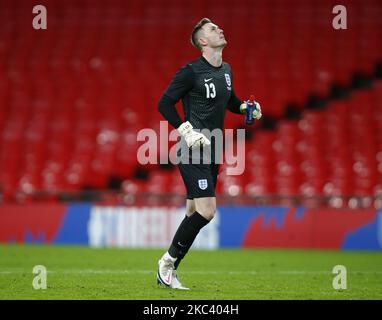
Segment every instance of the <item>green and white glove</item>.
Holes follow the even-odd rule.
[[[206,136],[199,132],[194,131],[192,126],[190,122],[186,121],[186,122],[182,123],[177,130],[184,138],[189,148],[195,148],[201,146],[210,145],[210,141],[208,140]]]

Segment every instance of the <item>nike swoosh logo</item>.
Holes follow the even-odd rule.
[[[171,274],[164,280],[169,284],[171,283]]]
[[[178,245],[182,247],[186,247],[186,245],[182,245],[179,241],[178,244]]]
[[[205,82],[208,82],[214,78],[209,78],[211,79],[204,79]]]

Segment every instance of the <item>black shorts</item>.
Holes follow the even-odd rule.
[[[215,197],[215,189],[217,181],[219,170],[219,164],[211,163],[213,164],[185,164],[179,163],[178,166],[187,190],[187,199],[191,199],[205,197]]]

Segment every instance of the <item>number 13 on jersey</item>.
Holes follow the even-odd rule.
[[[206,91],[206,97],[209,98],[215,98],[216,96],[216,89],[214,84],[212,83],[205,83]]]

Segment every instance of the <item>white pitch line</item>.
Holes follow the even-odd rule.
[[[267,275],[271,274],[286,275],[332,275],[332,271],[314,271],[292,270],[266,271],[196,271],[184,271],[184,274],[216,275]],[[112,270],[104,269],[106,270],[98,269],[69,269],[49,270],[48,268],[47,272],[53,274],[97,274],[155,274],[156,270]],[[347,274],[374,274],[378,275],[382,274],[382,271],[373,271],[368,270],[364,271],[348,271]],[[16,269],[12,270],[8,270],[0,271],[0,274],[8,274],[29,273],[29,271],[20,269]]]

